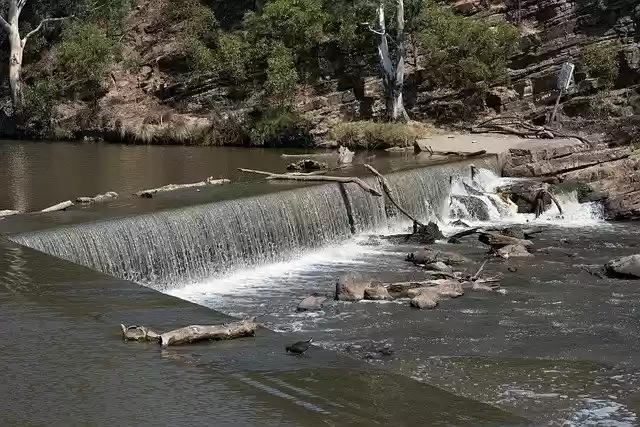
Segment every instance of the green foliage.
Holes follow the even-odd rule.
[[[338,124],[331,129],[329,135],[331,139],[348,148],[377,149],[384,149],[394,147],[407,147],[411,146],[417,137],[423,137],[428,132],[425,128],[411,124],[401,123],[380,122],[366,121],[359,121],[355,122],[346,122]]]
[[[27,121],[27,125],[33,135],[42,138],[46,137],[51,131],[51,127],[55,117],[55,108],[56,100],[59,95],[60,87],[60,83],[53,79],[46,79],[35,82],[33,85],[25,85],[24,90],[24,106],[23,114]]]
[[[216,60],[221,71],[226,77],[236,82],[241,82],[246,78],[247,70],[246,71],[247,63],[251,60],[252,50],[251,45],[243,38],[241,34],[223,34],[217,39]]]
[[[611,88],[614,84],[619,72],[619,64],[618,57],[622,47],[620,42],[616,40],[611,42],[592,44],[585,47],[582,52],[579,62],[579,67],[588,73],[590,77],[601,78],[604,82],[606,87]]]
[[[65,80],[71,86],[83,86],[92,85],[97,86],[108,77],[111,65],[119,58],[120,46],[107,36],[103,31],[93,24],[76,22],[70,25],[64,32],[62,40],[58,46],[56,54],[56,65],[63,74]]]
[[[100,26],[109,30],[121,30],[124,19],[126,15],[131,9],[133,4],[133,0],[80,0],[76,6],[77,10],[76,15],[84,21],[88,21],[99,24]]]
[[[298,79],[298,75],[296,71],[291,51],[282,45],[276,44],[267,60],[267,79],[265,84],[266,92],[274,105],[281,107],[290,104],[296,92]]]
[[[214,54],[201,40],[195,38],[191,38],[184,42],[182,48],[186,61],[187,65],[191,71],[201,74],[211,72],[215,69],[216,65]]]
[[[418,37],[428,76],[434,84],[454,88],[463,88],[472,86],[482,81],[492,85],[508,78],[507,68],[508,60],[518,49],[520,37],[517,28],[507,23],[492,24],[485,21],[464,18],[456,14],[448,8],[435,4],[430,4],[423,11],[418,23],[419,29]]]
[[[326,15],[323,9],[321,0],[267,0],[260,14],[252,12],[248,13],[245,18],[245,26],[253,40],[266,39],[278,41],[288,48],[297,51],[306,51],[316,44],[321,37]]]
[[[184,36],[199,38],[204,38],[217,28],[217,22],[212,10],[203,4],[198,0],[180,0],[178,1],[171,1],[167,2],[163,13],[165,17],[171,25],[175,24],[179,26],[180,33]]]

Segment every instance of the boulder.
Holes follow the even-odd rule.
[[[521,245],[515,245],[511,244],[513,245],[508,245],[504,246],[497,250],[498,255],[502,258],[506,259],[511,258],[532,258],[535,256],[529,252],[525,246]]]
[[[368,300],[391,300],[393,299],[386,288],[380,283],[371,284],[371,285],[365,289],[364,294],[364,298]]]
[[[489,208],[482,199],[476,196],[468,195],[452,195],[451,199],[459,204],[464,207],[461,213],[468,214],[469,218],[474,220],[483,221],[489,221],[490,217]]]
[[[419,227],[416,231],[412,236],[412,240],[417,239],[419,240],[419,243],[426,244],[433,244],[437,240],[443,239],[444,237],[438,225],[432,221],[427,224]]]
[[[635,255],[621,257],[611,260],[605,266],[605,270],[608,276],[612,277],[637,279],[640,278],[640,253]]]
[[[297,308],[297,311],[317,311],[322,309],[323,305],[327,298],[324,296],[317,295],[313,295],[307,297],[300,302]]]
[[[483,10],[483,0],[457,0],[453,6],[453,10],[459,13],[467,15],[472,15],[477,13]]]
[[[435,290],[430,289],[426,289],[416,296],[412,298],[410,303],[412,307],[423,309],[431,309],[436,307],[438,303],[440,298],[438,294]]]
[[[369,285],[369,283],[359,276],[355,275],[341,276],[336,284],[336,290],[335,299],[339,301],[359,301],[364,299],[365,290]]]
[[[443,297],[456,298],[464,295],[463,284],[456,280],[449,280],[436,286],[435,289],[438,294]]]
[[[508,104],[519,99],[519,95],[517,91],[506,87],[499,86],[492,88],[487,92],[486,97],[486,105],[491,108],[492,108],[498,113],[502,112]]]
[[[437,262],[441,262],[447,265],[452,265],[469,263],[473,262],[462,255],[453,252],[449,252],[430,249],[422,249],[422,250],[412,253],[407,256],[406,260],[418,264],[431,264]]]

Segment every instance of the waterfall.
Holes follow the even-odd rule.
[[[161,212],[69,226],[11,236],[12,241],[117,277],[153,286],[165,290],[174,286],[224,274],[234,270],[295,258],[303,251],[346,240],[352,236],[346,201],[349,205],[355,231],[359,233],[398,226],[387,222],[384,199],[367,194],[354,184],[346,184],[344,194],[338,184],[325,184]],[[451,184],[470,174],[470,160],[387,174],[387,179],[400,204],[424,221],[435,218],[446,211]],[[473,159],[476,166],[492,170],[497,168],[496,158]],[[375,180],[368,176],[367,183],[376,185]]]

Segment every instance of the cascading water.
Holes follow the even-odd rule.
[[[315,249],[347,240],[352,236],[352,225],[356,233],[396,228],[398,224],[387,224],[384,199],[366,194],[354,184],[346,184],[342,193],[340,185],[330,184],[302,188],[260,196],[219,202],[176,210],[65,227],[13,236],[14,241],[61,258],[122,278],[146,284],[165,290],[211,277],[217,277],[237,270],[299,257],[302,251]],[[470,174],[470,161],[453,163],[387,174],[387,179],[400,204],[419,218],[426,220],[437,218],[445,210],[451,184]],[[476,166],[488,169],[497,169],[496,158],[473,159]],[[376,185],[374,178],[366,178],[371,185]],[[350,224],[347,205],[353,219]]]

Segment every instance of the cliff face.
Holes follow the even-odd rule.
[[[606,117],[600,117],[599,121],[633,116],[640,111],[640,45],[636,30],[640,22],[640,0],[508,0],[504,2],[490,2],[486,0],[460,0],[451,4],[454,9],[467,15],[476,15],[489,20],[505,20],[519,24],[522,30],[522,53],[513,58],[511,65],[511,80],[508,87],[493,88],[486,93],[469,92],[433,91],[422,78],[419,54],[416,67],[409,66],[405,92],[407,107],[412,118],[446,122],[467,121],[479,115],[517,112],[537,122],[543,122],[556,100],[556,78],[561,65],[567,61],[577,62],[585,46],[616,39],[621,41],[621,50],[618,56],[619,72],[613,88],[604,93],[599,90],[599,80],[580,72],[576,73],[575,84],[563,98],[558,120],[569,126],[590,115],[594,97],[599,95],[598,102],[607,104]],[[171,31],[158,25],[157,17],[165,1],[142,0],[131,13],[126,24],[128,40],[125,50],[125,58],[134,59],[140,66],[134,69],[115,68],[101,98],[97,103],[96,117],[88,123],[77,119],[80,112],[86,110],[86,101],[67,102],[59,108],[63,122],[70,124],[78,134],[122,134],[125,129],[143,126],[165,126],[172,123],[202,126],[212,123],[212,115],[245,114],[261,104],[263,97],[262,87],[239,87],[226,84],[213,76],[188,79],[172,66],[171,57],[176,40]],[[374,118],[382,115],[384,103],[381,97],[381,86],[378,76],[373,73],[367,76],[346,76],[339,80],[328,80],[300,88],[296,101],[297,107],[313,124],[315,134],[321,137],[336,121]],[[237,2],[233,9],[219,12],[225,19],[220,25],[232,28],[246,11],[255,7],[256,1]]]

